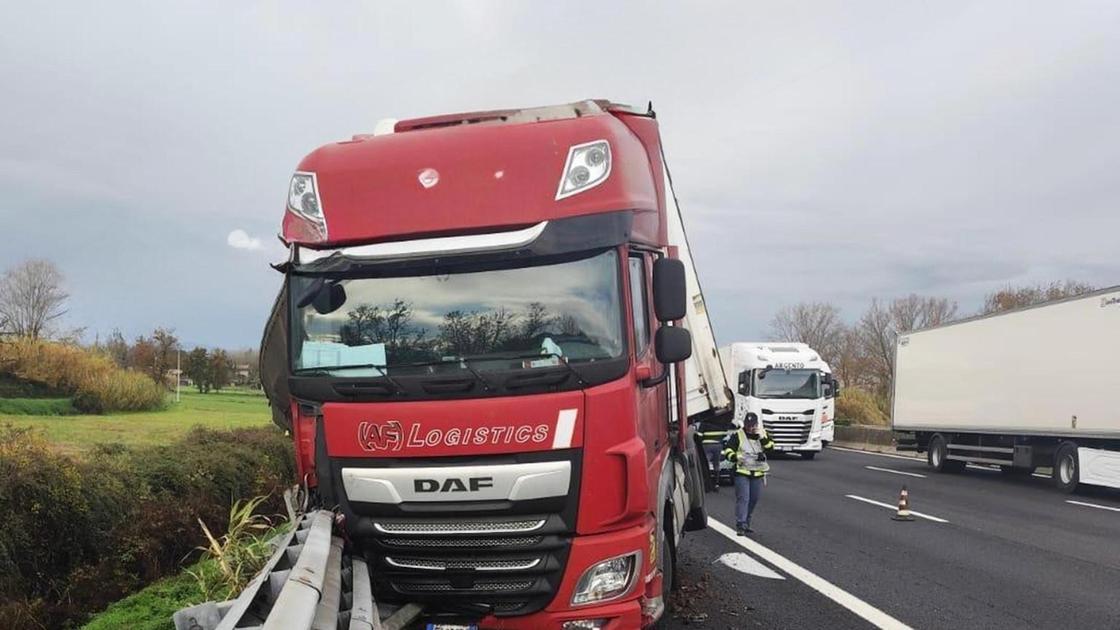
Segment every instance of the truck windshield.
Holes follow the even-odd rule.
[[[757,370],[755,374],[753,391],[755,397],[767,399],[815,399],[820,397],[820,384],[819,373],[815,370],[796,369],[792,370],[772,369],[767,371]]]
[[[461,370],[468,372],[556,367],[563,361],[572,366],[621,357],[625,349],[617,252],[611,250],[581,259],[537,266],[402,277],[336,278],[292,275],[292,360],[295,373],[324,373],[334,376],[386,376]]]

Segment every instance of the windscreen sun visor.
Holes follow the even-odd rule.
[[[578,252],[614,247],[629,241],[633,217],[629,210],[609,213],[547,221],[521,229],[492,233],[383,243],[324,251],[300,247],[292,265],[294,271],[302,275],[322,274],[336,276],[358,273],[371,265],[402,270],[413,268],[430,268],[433,262],[450,259],[483,264],[516,259],[543,259]]]

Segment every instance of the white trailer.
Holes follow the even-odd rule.
[[[724,370],[684,228],[682,218],[667,170],[665,176],[665,188],[670,197],[667,217],[669,242],[677,249],[677,257],[684,263],[686,286],[689,306],[683,323],[692,335],[692,356],[685,362],[686,404],[686,414],[694,423],[713,415],[720,415],[732,412],[733,394],[726,379]]]
[[[1120,286],[1080,296],[988,316],[981,316],[899,336],[896,349],[892,422],[901,449],[925,452],[930,465],[938,471],[959,472],[969,463],[998,465],[1009,474],[1028,474],[1041,466],[1052,468],[1056,486],[1072,493],[1080,483],[1120,488],[1120,361]]]
[[[736,419],[741,422],[747,413],[756,413],[778,450],[800,453],[805,459],[811,459],[833,438],[834,416],[834,396],[838,389],[828,365],[815,350],[803,343],[775,342],[736,342],[720,349],[728,382],[737,383],[736,402]]]

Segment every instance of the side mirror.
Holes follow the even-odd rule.
[[[313,308],[320,314],[325,315],[336,311],[344,305],[346,301],[346,293],[344,287],[340,284],[332,283],[324,286],[322,290],[316,295],[312,302]]]
[[[655,353],[658,360],[664,364],[676,363],[688,359],[692,352],[691,332],[681,327],[660,326],[655,336]]]
[[[653,298],[656,316],[659,321],[664,322],[679,320],[685,316],[687,307],[687,294],[684,263],[679,260],[664,258],[660,258],[654,262],[652,273],[653,285]]]
[[[833,398],[839,397],[841,390],[841,386],[838,380],[833,379],[831,385],[832,385],[832,389],[831,393]]]
[[[738,377],[738,393],[745,396],[750,394],[750,370],[741,372]]]

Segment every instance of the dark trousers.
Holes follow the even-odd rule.
[[[735,480],[736,504],[736,515],[737,527],[745,528],[750,526],[751,517],[760,497],[764,483],[764,477],[750,477],[736,473],[734,474]]]
[[[703,444],[703,450],[709,465],[708,469],[709,475],[708,483],[706,483],[706,489],[714,489],[718,484],[720,471],[721,459],[720,453],[722,449],[722,445],[718,443]]]

